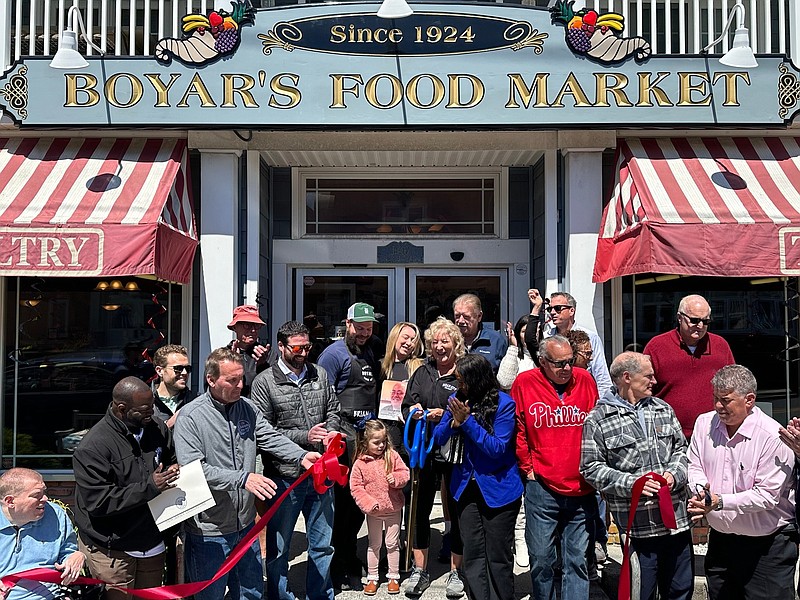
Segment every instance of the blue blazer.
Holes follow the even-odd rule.
[[[523,492],[523,485],[517,464],[515,448],[515,403],[509,395],[499,391],[499,403],[494,422],[494,434],[489,434],[471,414],[459,428],[451,427],[452,413],[447,409],[434,431],[435,444],[442,445],[455,433],[460,430],[464,438],[464,456],[461,464],[453,466],[451,481],[451,492],[457,501],[473,476],[487,505],[493,508],[501,507],[520,498]]]

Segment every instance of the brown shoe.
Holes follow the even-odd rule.
[[[378,582],[374,580],[369,580],[363,590],[364,595],[370,596],[374,596],[377,592],[379,587]]]
[[[398,580],[390,579],[387,585],[387,590],[388,594],[393,595],[400,593],[400,586]]]

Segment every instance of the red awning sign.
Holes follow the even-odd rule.
[[[603,214],[593,279],[600,282],[619,276],[641,273],[660,273],[735,277],[800,275],[800,137],[757,138],[633,138],[620,141],[617,150],[617,172],[613,195]]]
[[[0,275],[21,276],[53,275],[62,276],[124,276],[149,275],[166,280],[184,283],[189,280],[197,240],[191,201],[186,142],[180,139],[120,138],[6,138],[0,141]]]
[[[93,276],[102,274],[102,252],[104,235],[102,229],[76,228],[65,231],[61,228],[0,228],[0,269],[12,269],[20,276],[27,270],[26,275],[36,276],[48,271],[62,276],[66,274],[77,276]]]

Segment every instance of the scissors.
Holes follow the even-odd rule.
[[[409,463],[411,468],[423,468],[427,458],[433,447],[434,441],[432,436],[426,447],[428,409],[423,411],[422,418],[418,420],[412,420],[414,413],[422,409],[414,408],[409,412],[404,431],[404,443],[409,455]],[[411,445],[409,445],[409,429],[412,421],[416,421]]]

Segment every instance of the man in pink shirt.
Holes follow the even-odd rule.
[[[794,509],[794,453],[779,439],[779,424],[755,406],[757,386],[753,374],[742,365],[729,365],[719,370],[712,379],[714,411],[700,415],[696,422],[688,454],[690,490],[695,494],[689,500],[688,511],[696,522],[705,515],[711,528],[705,564],[710,600],[760,599],[794,600],[794,577],[798,554]]]

